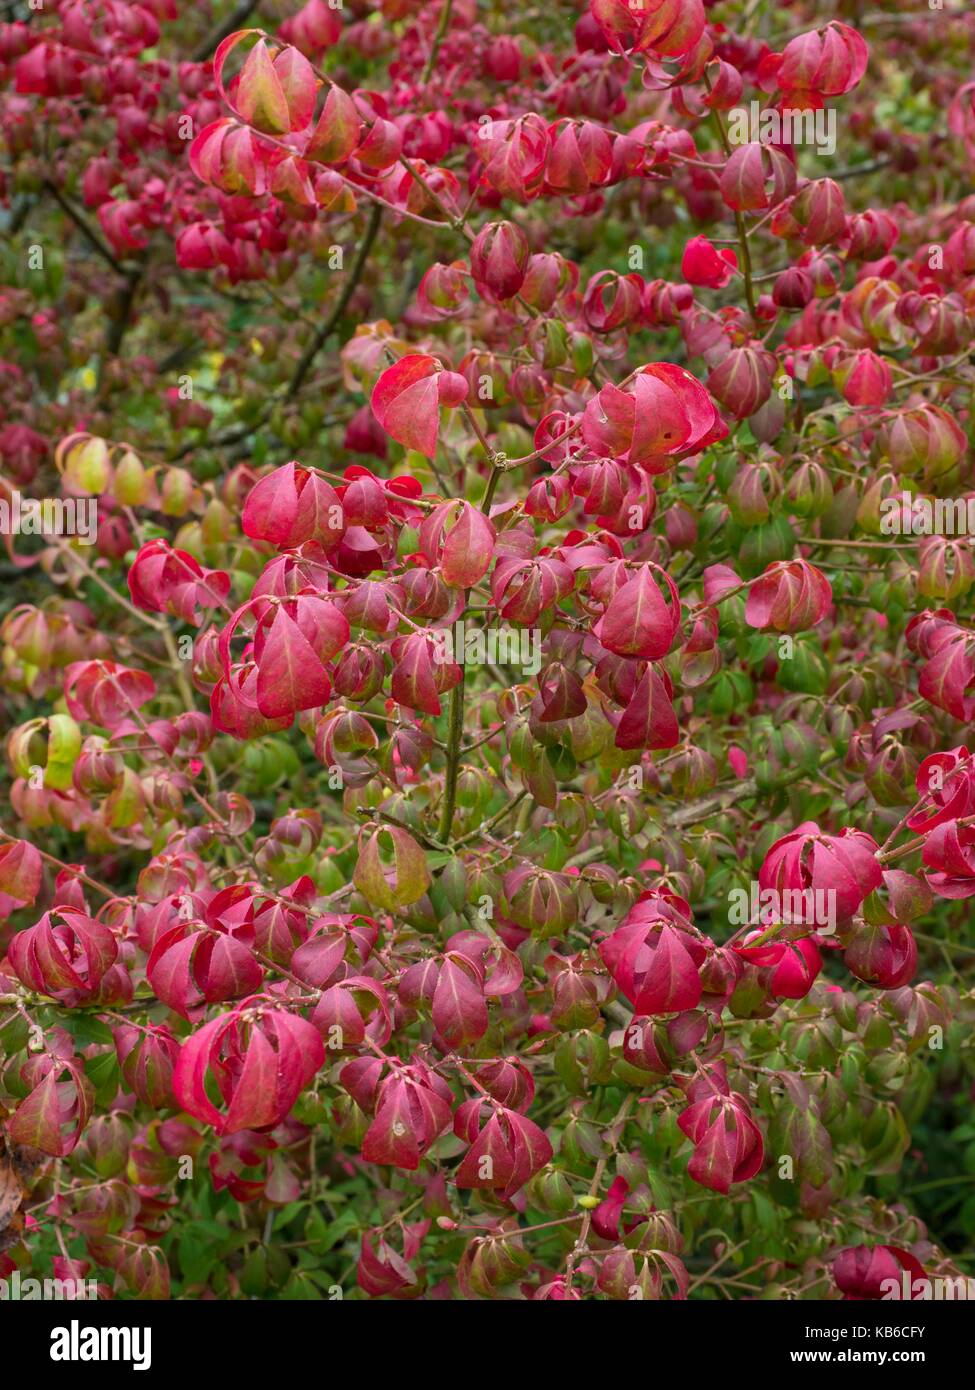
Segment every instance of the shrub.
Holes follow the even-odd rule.
[[[119,1298],[888,1298],[890,1280],[958,1277],[975,1203],[951,1178],[972,1168],[972,949],[961,937],[975,883],[975,762],[966,745],[975,689],[971,500],[975,203],[971,13],[938,11],[821,21],[811,6],[648,0],[500,4],[500,0],[269,0],[259,6],[68,0],[39,11],[13,4],[0,28],[5,245],[0,303],[0,504],[6,548],[0,691],[7,743],[0,842],[0,1273],[92,1279]]]

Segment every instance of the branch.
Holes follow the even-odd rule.
[[[173,371],[178,367],[186,365],[206,350],[206,344],[199,339],[186,343],[174,348],[156,364],[156,370],[159,375],[163,375]]]
[[[758,795],[759,789],[754,778],[746,778],[733,786],[710,793],[699,800],[686,803],[667,817],[666,824],[668,828],[681,828],[709,817],[716,811],[725,811],[738,802]],[[783,778],[774,790],[780,791],[807,776],[803,768],[797,768],[788,776]],[[818,772],[841,756],[833,749],[828,749],[820,755]]]
[[[121,264],[107,245],[101,239],[81,213],[68,201],[54,183],[44,179],[43,186],[50,194],[82,234],[92,248],[121,276],[129,278],[132,273]]]
[[[203,62],[210,57],[222,41],[242,26],[257,6],[260,0],[242,0],[235,10],[222,22],[214,28],[191,55],[191,62]]]
[[[450,834],[456,805],[456,792],[461,760],[466,750],[462,750],[465,709],[466,665],[462,657],[460,664],[461,679],[451,691],[443,808],[439,833],[440,839],[449,843]],[[470,408],[464,405],[465,413],[491,463],[491,471],[481,509],[484,516],[489,516],[496,488],[504,470],[478,426]],[[469,606],[470,589],[464,593],[464,610]]]
[[[866,175],[886,168],[895,163],[894,157],[890,157],[864,163],[830,173],[828,177],[835,181],[839,181]]]
[[[589,1190],[589,1198],[594,1198],[599,1192],[606,1166],[618,1147],[628,1118],[636,1098],[632,1092],[625,1097],[604,1135],[610,1140],[611,1148],[598,1160]],[[567,1291],[571,1290],[576,1263],[586,1251],[588,1238],[592,1219],[592,1207],[585,1211],[581,1227],[575,1244],[566,1261],[564,1286]]]
[[[735,211],[734,215],[738,236],[741,258],[741,265],[747,302],[754,322],[756,314],[756,304],[752,279],[752,265],[747,229],[743,215],[740,211]],[[732,153],[730,142],[720,110],[715,107],[711,112],[726,158],[730,158]],[[713,88],[706,70],[702,77],[709,94]]]
[[[106,352],[108,356],[117,357],[120,352],[123,340],[131,322],[133,310],[142,272],[138,270],[126,275],[126,284],[119,295],[116,316],[110,323],[106,344]]]
[[[754,779],[747,779],[724,791],[707,796],[698,801],[688,803],[676,810],[667,820],[668,828],[678,828],[697,823],[711,816],[716,811],[722,811],[734,804],[756,794],[757,786]]]
[[[69,864],[35,845],[37,852],[43,860],[60,870],[66,871],[81,882],[110,899],[114,899],[119,896],[117,890],[89,876],[80,870],[77,866]],[[0,841],[18,843],[16,837],[0,828]]]
[[[382,214],[382,207],[378,203],[373,205],[365,235],[358,249],[355,260],[343,285],[340,295],[326,321],[318,330],[299,362],[285,393],[285,401],[293,398],[303,383],[317,354],[331,335],[343,315],[360,280],[380,225]]]
[[[239,443],[254,434],[270,417],[275,402],[279,399],[287,401],[293,398],[301,388],[316,356],[334,331],[346,310],[353,294],[359,283],[370,251],[381,223],[382,208],[378,202],[373,204],[367,229],[335,305],[324,324],[319,328],[303,354],[283,395],[276,396],[255,421],[231,428],[211,440],[183,445],[168,457],[174,462],[197,448],[215,449]]]
[[[439,839],[449,844],[456,803],[456,792],[461,756],[461,747],[464,724],[466,668],[463,658],[460,663],[461,679],[452,689],[450,695],[447,761],[445,776],[443,809],[439,829]]]
[[[431,52],[422,76],[422,84],[428,82],[435,67],[439,50],[449,28],[453,3],[453,0],[443,0],[439,24],[432,43]]]

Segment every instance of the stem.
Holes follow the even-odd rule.
[[[916,940],[939,946],[943,950],[975,956],[975,948],[955,941],[947,941],[912,929],[912,933]]]
[[[413,826],[379,809],[359,807],[358,814],[369,820],[378,820],[406,831],[420,840],[430,848],[441,853],[448,849],[448,845],[433,837],[425,834]]]
[[[108,246],[102,240],[83,216],[65,197],[54,183],[45,179],[43,186],[82,234],[89,244],[111,267],[118,275],[129,278],[129,273],[117,259]]]
[[[601,1157],[597,1164],[589,1191],[590,1196],[597,1195],[609,1159],[619,1143],[625,1123],[635,1098],[631,1092],[624,1099],[614,1119],[609,1126],[612,1147],[610,1152]],[[586,1210],[577,1242],[567,1260],[564,1286],[566,1291],[571,1289],[575,1263],[585,1250],[591,1224],[592,1214],[591,1210]]]
[[[868,162],[833,172],[829,176],[834,182],[862,176],[881,170],[896,162],[892,157]]]
[[[110,899],[116,899],[119,895],[116,890],[94,879],[35,845],[35,848],[42,859],[60,869],[65,870],[80,881]],[[18,838],[0,829],[0,840],[16,842]]]
[[[798,536],[796,540],[798,544],[821,548],[841,547],[854,549],[911,550],[916,548],[917,542],[912,542],[855,540],[831,538],[823,539],[812,537]]]
[[[710,793],[699,801],[687,803],[679,807],[667,820],[667,827],[671,829],[697,823],[710,816],[716,811],[723,811],[738,803],[756,795],[758,786],[753,778],[747,778],[724,790]],[[820,758],[820,769],[841,756],[833,750],[828,750]],[[806,775],[802,769],[797,770],[781,783],[784,788]]]
[[[130,272],[126,272],[126,283],[118,298],[116,316],[109,326],[106,341],[106,356],[118,357],[125,335],[129,328],[142,274],[141,268]]]
[[[730,1247],[703,1273],[696,1278],[688,1287],[688,1293],[692,1292],[719,1269],[726,1261],[743,1248],[747,1241],[742,1241],[737,1245]]]
[[[221,23],[212,30],[191,55],[191,62],[203,62],[210,57],[222,41],[243,25],[252,12],[257,8],[258,0],[243,0],[231,14]]]
[[[748,239],[748,234],[743,215],[740,211],[735,211],[735,217],[746,297],[750,312],[754,321],[756,314],[756,306],[752,276],[751,254]],[[711,112],[726,157],[730,158],[732,152],[730,143],[720,111],[716,107]],[[705,70],[703,77],[704,83],[709,93],[711,89],[710,78]]]
[[[196,709],[196,702],[186,674],[184,664],[179,657],[174,638],[170,629],[166,627],[163,633],[164,641],[171,666],[174,671],[178,687],[185,706],[188,712]]]
[[[477,421],[467,401],[461,403],[461,411],[477,438],[489,461],[493,461],[496,455],[483,431]]]
[[[452,12],[453,0],[443,0],[439,24],[433,39],[430,55],[423,73],[421,81],[425,84],[430,78],[435,67],[439,50],[449,28]]]
[[[486,836],[490,834],[500,822],[513,812],[526,796],[527,792],[523,788],[517,795],[489,820],[486,825],[461,837],[456,843],[455,848],[465,844],[479,835]]]
[[[444,798],[438,837],[443,842],[449,844],[456,803],[456,788],[460,765],[460,751],[463,732],[466,676],[466,667],[463,660],[460,664],[461,679],[451,692],[447,746],[447,760],[445,777]]]
[[[931,1180],[911,1187],[905,1190],[903,1196],[947,1185],[953,1185],[967,1181],[971,1182],[975,1181],[975,1175],[955,1175],[948,1177]]]
[[[307,347],[298,364],[285,393],[285,401],[293,398],[302,386],[316,356],[333,332],[347,308],[353,294],[358,285],[381,222],[383,208],[376,202],[372,207],[365,235],[358,248],[355,259],[345,280],[338,298],[330,314]]]
[[[75,549],[58,537],[51,535],[50,539],[56,548],[70,556],[70,560],[90,579],[117,603],[147,626],[158,632],[168,631],[164,623],[156,621],[144,611],[137,608],[101,577],[78,553]]]
[[[461,679],[451,692],[446,757],[446,766],[443,805],[439,829],[439,839],[446,844],[450,844],[450,836],[456,805],[456,788],[461,762],[461,747],[463,740],[466,685],[466,666],[462,659],[460,663]],[[503,469],[495,460],[499,456],[494,453],[469,408],[465,404],[463,408],[467,419],[492,464],[492,468],[481,510],[484,515],[488,515]],[[469,606],[471,590],[464,593],[464,610]],[[473,837],[465,836],[465,840]]]

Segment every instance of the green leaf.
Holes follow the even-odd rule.
[[[113,1101],[119,1089],[120,1075],[116,1053],[112,1051],[86,1060],[84,1066],[85,1073],[95,1089],[97,1103],[101,1106],[107,1106]]]
[[[113,1035],[108,1025],[92,1015],[80,1013],[67,1013],[58,1019],[58,1023],[71,1035],[80,1049],[95,1044],[113,1044]]]
[[[219,1257],[213,1241],[204,1241],[197,1232],[197,1228],[190,1225],[181,1236],[178,1243],[178,1259],[186,1282],[192,1284],[203,1284],[207,1282],[210,1272]]]

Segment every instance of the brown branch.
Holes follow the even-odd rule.
[[[211,56],[222,41],[242,26],[257,7],[260,0],[242,0],[235,10],[223,21],[215,27],[191,55],[191,62],[202,62]]]
[[[334,307],[302,354],[283,396],[275,397],[254,421],[231,428],[211,440],[183,445],[169,457],[174,462],[197,448],[212,449],[240,443],[262,427],[270,417],[277,399],[291,400],[300,390],[317,355],[337,327],[359,283],[381,222],[382,207],[377,201],[372,207],[366,231]]]
[[[106,344],[106,354],[111,357],[118,357],[125,335],[131,324],[134,306],[142,274],[140,269],[126,275],[126,283],[118,297],[115,317],[110,321]]]
[[[81,213],[65,197],[55,184],[49,180],[44,180],[43,186],[51,195],[57,203],[82,234],[89,244],[111,267],[119,275],[128,278],[131,273],[120,263],[107,245],[101,239]]]
[[[378,204],[373,204],[365,234],[338,298],[331,312],[308,345],[297,366],[283,398],[288,401],[295,396],[301,387],[316,356],[336,328],[347,308],[352,296],[360,281],[382,219],[382,207]]]
[[[442,8],[438,27],[432,42],[431,52],[422,76],[422,83],[428,82],[434,70],[439,50],[449,28],[453,4],[453,0],[443,0]]]

